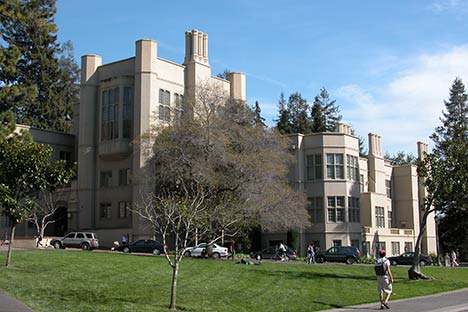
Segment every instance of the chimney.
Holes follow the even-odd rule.
[[[369,133],[368,135],[369,145],[369,155],[380,156],[382,156],[381,140],[381,136],[380,136],[376,134]]]
[[[197,62],[202,63],[208,65],[208,36],[207,34],[197,30],[193,30],[185,33],[186,43],[185,50],[185,54],[184,65],[192,62]]]
[[[426,156],[428,153],[428,145],[426,143],[422,142],[417,142],[418,156],[420,160],[423,160]]]

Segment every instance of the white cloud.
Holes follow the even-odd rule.
[[[429,5],[429,9],[435,12],[439,13],[444,11],[455,10],[459,10],[466,11],[468,8],[468,1],[466,0],[436,0],[438,1],[434,1]]]
[[[367,90],[361,86],[355,85],[345,85],[332,92],[340,101],[348,104],[342,108],[342,113],[346,120],[350,122],[359,134],[365,135],[369,132],[377,133],[383,136],[383,149],[394,153],[400,149],[415,154],[417,140],[430,143],[429,135],[433,133],[435,127],[440,123],[439,118],[444,107],[443,100],[448,98],[450,87],[456,77],[465,78],[464,82],[468,84],[468,46],[454,47],[454,48],[446,52],[428,55],[423,55],[408,63],[410,65],[403,71],[397,74],[395,78],[386,84],[375,87],[371,90]]]

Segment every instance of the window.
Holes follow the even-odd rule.
[[[71,152],[67,151],[60,151],[59,154],[59,158],[60,160],[64,160],[66,162],[67,166],[71,166]]]
[[[382,250],[386,250],[386,242],[376,242],[376,253],[377,255],[379,251]]]
[[[323,197],[310,197],[309,200],[309,215],[310,213],[312,223],[324,222],[323,221]]]
[[[132,112],[133,106],[132,108],[133,99],[132,88],[130,87],[124,87],[123,101],[122,112],[122,137],[125,138],[131,138],[132,136]]]
[[[126,168],[127,169],[120,169],[119,172],[119,186],[123,186],[128,185],[131,183],[130,178],[130,169]]]
[[[159,120],[169,123],[170,121],[170,92],[166,90],[160,89],[159,90]]]
[[[103,187],[107,187],[111,186],[112,176],[112,171],[104,171],[100,173],[100,186]]]
[[[388,228],[392,228],[393,227],[392,225],[392,221],[393,211],[389,210],[387,212],[387,216]]]
[[[361,174],[360,177],[360,181],[359,179],[360,185],[360,191],[363,192],[364,192],[364,175]]]
[[[347,179],[353,181],[359,181],[359,172],[358,161],[358,157],[349,155],[347,155]]]
[[[399,255],[400,253],[400,243],[398,242],[393,242],[391,243],[392,245],[392,255]]]
[[[322,156],[321,154],[317,154],[315,155],[307,155],[306,162],[306,170],[307,180],[313,180],[322,179]]]
[[[76,236],[76,238],[85,238],[83,233],[77,233]]]
[[[358,223],[360,223],[360,198],[358,197],[348,197],[348,204],[349,218],[349,222]]]
[[[344,179],[344,171],[343,158],[343,154],[327,154],[327,178],[334,179]]]
[[[340,240],[333,240],[333,247],[341,247],[342,245],[342,241]]]
[[[101,109],[101,140],[111,140],[119,138],[119,120],[120,116],[119,111],[119,104],[120,90],[117,86],[117,88],[106,90],[102,92]]]
[[[412,242],[405,242],[405,252],[412,252],[413,250],[413,246]]]
[[[352,247],[356,247],[356,248],[360,249],[360,247],[359,240],[351,240],[351,245]]]
[[[109,203],[101,203],[100,206],[100,218],[103,219],[111,219],[111,204]]]
[[[181,120],[183,111],[183,95],[176,93],[174,93],[174,124],[179,124]]]
[[[344,197],[336,197],[332,196],[327,198],[328,221],[331,222],[344,222],[345,220],[345,211],[344,206],[345,208],[345,202]]]
[[[364,255],[369,256],[370,256],[371,249],[370,247],[371,245],[369,241],[365,241],[364,243],[363,241],[363,250],[362,250]]]
[[[129,202],[119,202],[119,218],[122,219],[127,218],[129,214],[129,210],[131,206],[131,203]]]
[[[375,209],[376,227],[385,227],[385,220],[384,211],[384,207],[380,207],[376,206]]]
[[[386,190],[386,194],[388,198],[391,198],[392,197],[392,193],[391,182],[390,180],[385,180]]]

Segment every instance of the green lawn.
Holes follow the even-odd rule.
[[[0,267],[0,289],[25,303],[37,312],[65,312],[110,311],[115,312],[132,311],[166,311],[169,303],[171,271],[164,257],[143,256],[66,250],[14,251],[11,268]],[[235,264],[231,261],[184,259],[181,265],[178,287],[178,307],[184,311],[313,311],[377,301],[376,284],[372,266],[331,264],[307,265],[300,263],[264,263],[259,266]],[[409,267],[393,267],[395,282],[393,300],[468,287],[468,269],[427,267],[423,272],[436,278],[430,281],[408,281],[406,272]],[[4,263],[6,252],[1,252],[0,263]]]

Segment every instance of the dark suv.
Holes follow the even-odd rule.
[[[99,247],[99,244],[97,236],[95,233],[87,232],[71,232],[61,238],[58,238],[51,240],[50,245],[57,249],[69,247],[76,248],[80,248],[85,251],[94,249]]]
[[[315,257],[317,262],[321,263],[325,261],[332,262],[343,262],[348,264],[352,264],[360,258],[360,252],[358,248],[349,246],[335,246],[337,247],[332,247],[325,251],[321,251],[316,253]]]

